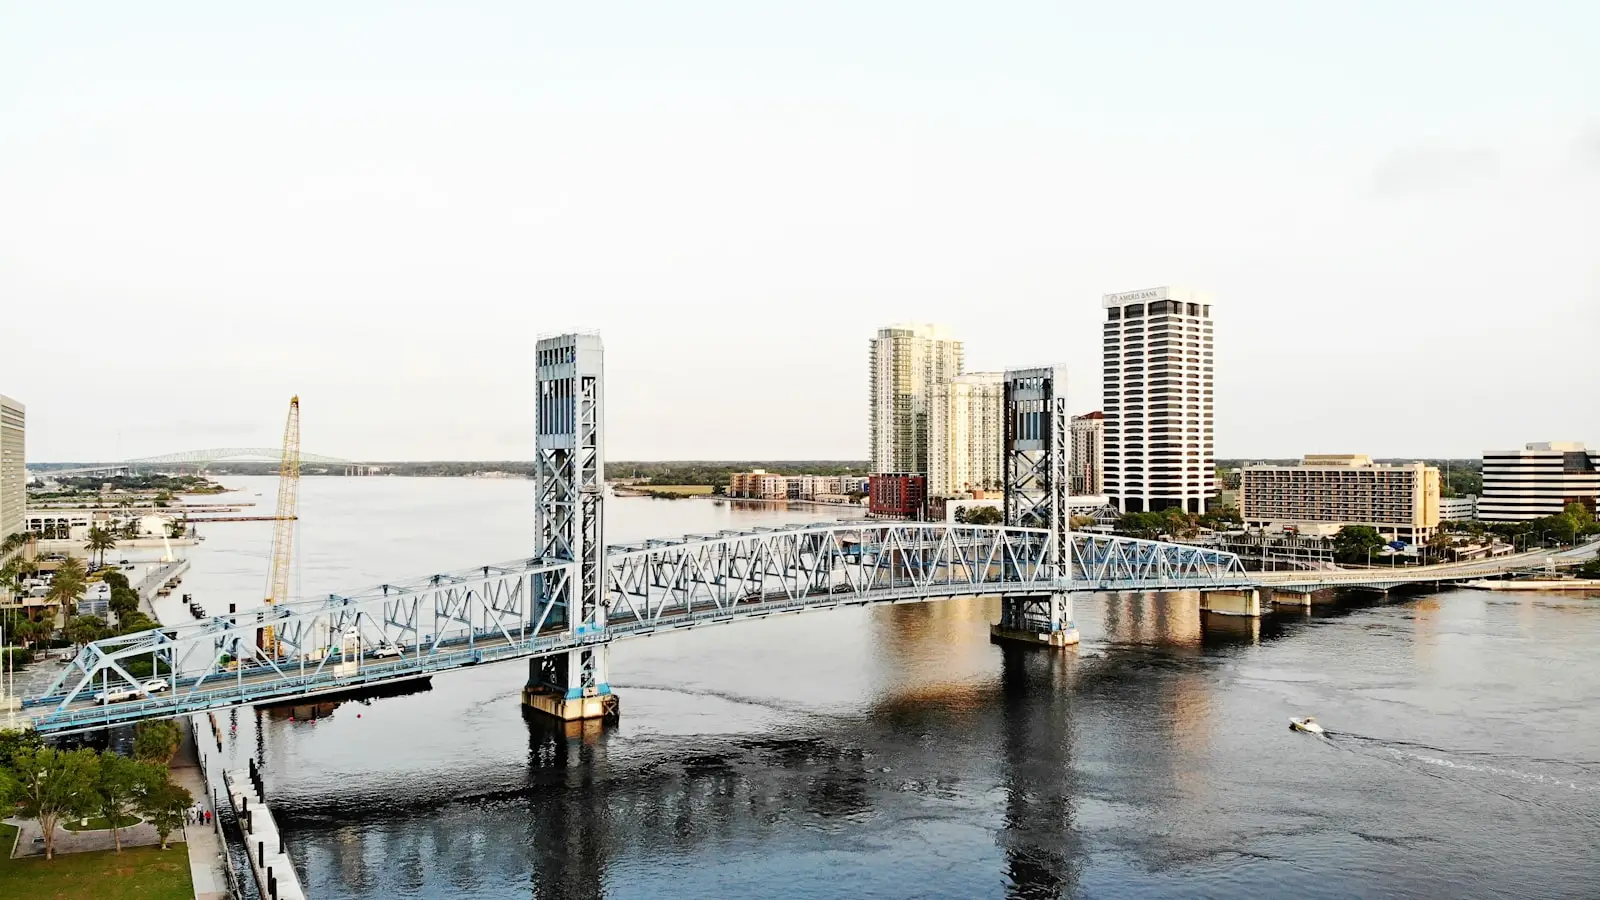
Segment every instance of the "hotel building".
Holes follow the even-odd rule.
[[[1253,465],[1241,469],[1240,512],[1247,528],[1278,531],[1305,536],[1331,536],[1347,525],[1371,526],[1386,538],[1415,544],[1425,542],[1439,526],[1439,469],[1419,463],[1403,465],[1376,464],[1366,455],[1307,455],[1299,466]]]

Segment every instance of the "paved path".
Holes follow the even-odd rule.
[[[226,853],[215,824],[215,811],[201,771],[190,719],[177,718],[182,734],[179,751],[171,763],[171,775],[174,782],[188,790],[203,807],[213,812],[213,824],[188,824],[183,827],[190,863],[190,869],[196,900],[225,900],[231,896],[226,870],[228,863]]]
[[[111,830],[84,831],[78,834],[57,825],[53,849],[56,856],[69,853],[115,849],[115,842]],[[15,858],[44,856],[43,833],[38,821],[31,819],[10,818],[3,821],[19,828],[19,836],[15,850]],[[123,848],[159,844],[155,826],[142,822],[120,830]],[[184,839],[181,835],[175,834],[170,837],[169,845]]]

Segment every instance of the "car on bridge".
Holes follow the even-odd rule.
[[[373,658],[396,658],[401,656],[403,652],[403,647],[397,644],[389,642],[384,642],[372,650],[369,655]]]

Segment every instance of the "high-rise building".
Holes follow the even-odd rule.
[[[1103,413],[1097,411],[1074,417],[1071,421],[1070,430],[1072,446],[1069,461],[1069,489],[1071,496],[1100,495],[1104,493],[1103,467],[1104,463],[1104,434],[1105,418]]]
[[[1581,503],[1594,510],[1600,494],[1600,451],[1588,451],[1582,442],[1540,442],[1527,444],[1524,450],[1485,451],[1482,463],[1483,491],[1477,506],[1478,518],[1487,521],[1523,521],[1559,514],[1571,502]]]
[[[13,534],[23,530],[26,482],[25,465],[25,408],[23,404],[0,394],[0,541]]]
[[[1003,437],[1004,374],[999,372],[959,374],[947,383],[935,385],[930,411],[928,489],[930,496],[948,497],[960,492],[1002,489],[1001,448]]]
[[[1205,511],[1208,498],[1215,492],[1213,428],[1213,358],[1211,297],[1173,286],[1104,295],[1102,304],[1106,312],[1103,335],[1104,484],[1110,502],[1121,512],[1141,512],[1177,508],[1198,514]]]
[[[1252,464],[1241,471],[1240,512],[1247,528],[1280,530],[1306,536],[1331,536],[1347,525],[1371,526],[1388,539],[1419,543],[1429,539],[1440,522],[1440,470],[1419,462],[1405,465],[1375,464],[1369,456],[1349,454],[1317,454],[1305,456],[1299,466]]]
[[[904,324],[882,328],[871,342],[870,433],[871,464],[874,472],[927,473],[929,469],[929,447],[931,407],[936,386],[948,383],[962,371],[963,346],[944,326],[925,324]]]

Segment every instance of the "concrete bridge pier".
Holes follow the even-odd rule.
[[[620,715],[620,704],[617,695],[613,694],[608,682],[608,647],[604,642],[560,653],[531,659],[528,684],[522,690],[522,702],[527,709],[562,722],[589,720],[616,721]]]
[[[1260,589],[1266,593],[1272,606],[1277,607],[1290,607],[1309,611],[1312,605],[1312,597],[1311,592],[1302,592],[1286,591],[1280,592],[1269,589]]]
[[[1262,614],[1262,590],[1255,588],[1203,590],[1200,593],[1200,608],[1204,613],[1259,618]]]
[[[991,642],[1015,642],[1038,646],[1064,647],[1079,644],[1080,636],[1072,620],[1073,612],[1071,595],[1063,591],[1039,595],[1011,595],[1002,597],[1001,622],[991,626]]]

